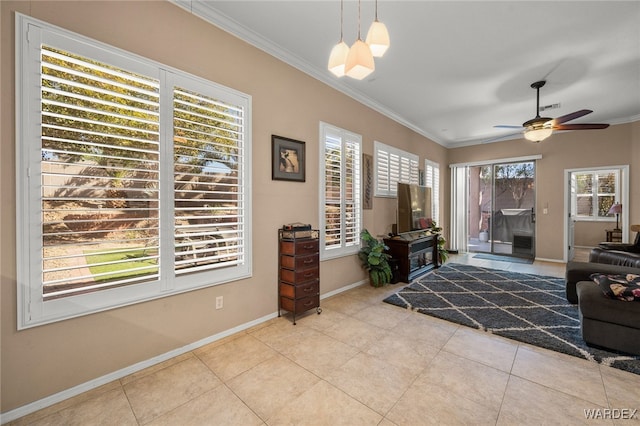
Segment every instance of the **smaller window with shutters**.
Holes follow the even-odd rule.
[[[374,158],[375,178],[374,195],[378,197],[397,197],[397,183],[419,184],[419,156],[387,145],[374,140]]]
[[[609,215],[609,209],[616,201],[620,200],[620,169],[613,169],[611,170],[600,170],[573,172],[572,175],[574,191],[572,191],[572,215],[576,220],[583,221],[615,221],[615,216]]]
[[[17,87],[19,127],[17,173],[17,233],[19,329],[247,277],[251,275],[250,230],[250,96],[99,43],[18,14],[17,21],[21,39],[17,53],[22,70]]]

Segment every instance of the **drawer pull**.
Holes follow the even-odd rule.
[[[306,259],[308,260],[304,260],[303,263],[305,264],[309,264],[314,262],[314,259]]]
[[[302,247],[305,249],[313,249],[314,247],[314,245],[307,245]]]
[[[304,276],[305,278],[309,278],[314,276],[314,273],[305,273]]]
[[[314,301],[310,300],[311,301],[308,301],[305,303],[304,304],[305,307],[309,307],[314,305]]]
[[[315,289],[312,287],[307,287],[302,290],[305,292],[311,292]]]

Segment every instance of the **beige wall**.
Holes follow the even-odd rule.
[[[606,229],[611,229],[615,228],[615,222],[578,221],[576,222],[574,230],[575,234],[574,243],[576,247],[594,247],[606,240]]]
[[[523,140],[509,141],[452,149],[448,151],[449,164],[507,158],[541,154],[543,158],[537,162],[536,202],[537,216],[536,258],[563,260],[564,201],[564,170],[568,169],[620,165],[630,165],[630,223],[640,223],[640,201],[638,180],[640,175],[640,123],[636,123],[616,125],[604,130],[577,131],[554,134],[551,138],[537,144]],[[543,214],[544,206],[548,206],[548,214]],[[592,240],[597,239],[593,230]],[[576,236],[577,241],[583,236]],[[604,239],[603,231],[600,238]]]
[[[374,139],[407,150],[443,164],[443,173],[447,173],[445,149],[318,81],[166,2],[54,2],[1,1],[1,135],[0,154],[2,207],[0,220],[1,304],[1,412],[5,412],[218,333],[274,313],[277,308],[277,260],[276,229],[284,223],[299,221],[318,226],[319,120],[362,134],[364,152],[372,155]],[[238,90],[253,96],[253,278],[21,331],[16,330],[15,183],[14,75],[14,10]],[[306,141],[307,168],[306,183],[272,181],[270,165],[271,133]],[[355,256],[322,263],[321,268],[321,292],[326,293],[363,280],[365,276]],[[373,210],[364,210],[364,225],[376,234],[388,232],[395,217],[395,200],[375,198]],[[214,302],[217,295],[224,295],[224,310],[214,310]]]

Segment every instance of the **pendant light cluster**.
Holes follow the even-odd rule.
[[[377,0],[375,4],[375,18],[369,30],[366,38],[366,42],[361,39],[360,26],[360,8],[361,0],[358,0],[358,37],[350,49],[343,39],[343,0],[341,0],[341,33],[340,42],[334,46],[331,52],[328,64],[328,70],[338,77],[346,75],[360,81],[373,72],[375,68],[374,57],[382,57],[390,45],[389,35],[386,26],[378,20],[377,11]]]

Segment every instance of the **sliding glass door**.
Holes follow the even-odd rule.
[[[476,252],[508,255],[531,258],[535,257],[535,161],[468,166],[468,191],[469,196],[467,234],[467,244],[469,252]]]

